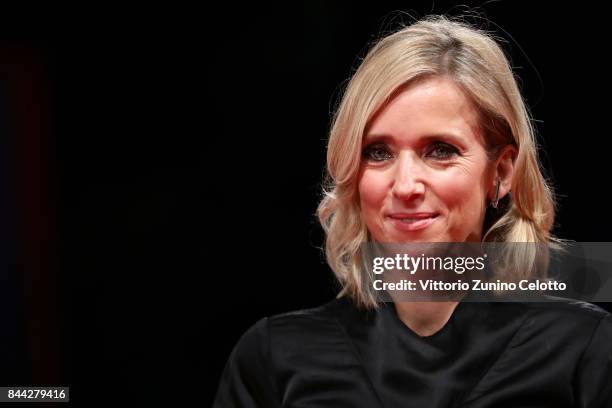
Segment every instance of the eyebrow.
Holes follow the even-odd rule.
[[[464,137],[458,134],[450,132],[442,132],[438,133],[433,133],[424,135],[418,137],[417,143],[423,144],[439,140],[452,142],[463,146],[467,145],[466,141]],[[388,134],[367,134],[364,138],[364,142],[370,143],[379,141],[386,142],[391,142],[395,139],[392,135]]]

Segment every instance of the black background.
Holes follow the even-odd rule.
[[[325,156],[325,139],[336,97],[372,40],[412,18],[431,13],[465,14],[466,9],[447,2],[401,2],[383,5],[315,1],[282,8],[232,5],[213,9],[72,10],[50,14],[7,29],[3,45],[22,47],[37,56],[45,81],[47,120],[40,155],[22,146],[12,171],[13,189],[28,180],[18,173],[34,166],[44,177],[42,206],[54,227],[41,245],[52,249],[50,273],[57,288],[56,299],[15,297],[15,316],[25,313],[23,326],[28,326],[28,310],[54,308],[56,347],[37,351],[18,321],[12,323],[24,366],[5,377],[17,385],[40,378],[71,386],[72,403],[103,404],[120,397],[150,401],[194,401],[210,405],[223,365],[239,336],[260,317],[317,305],[332,299],[338,288],[321,252],[322,234],[314,215],[318,203]],[[505,45],[536,123],[542,147],[541,160],[559,195],[560,210],[554,232],[560,237],[581,241],[610,241],[607,191],[610,157],[608,150],[608,67],[602,62],[608,46],[605,26],[592,11],[536,9],[528,2],[467,2],[494,22],[481,24],[507,40]],[[57,354],[51,376],[35,377],[41,369],[35,354]],[[18,242],[26,242],[28,231],[15,221]],[[13,285],[20,286],[19,261],[14,261]]]

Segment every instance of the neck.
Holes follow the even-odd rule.
[[[441,330],[448,321],[459,302],[395,302],[395,307],[399,318],[410,329],[418,335],[422,337],[430,336]]]

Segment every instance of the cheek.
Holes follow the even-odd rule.
[[[466,221],[466,217],[471,218],[472,213],[479,213],[484,195],[483,186],[480,178],[470,174],[460,173],[448,174],[440,178],[436,184],[437,188],[437,195],[443,202],[445,206],[450,212]]]
[[[381,208],[388,193],[388,186],[383,172],[376,172],[368,170],[364,170],[360,177],[358,186],[359,192],[359,197],[362,211],[367,212],[375,212]]]
[[[475,186],[477,185],[472,178],[452,176],[446,175],[447,177],[435,184],[438,188],[439,194],[447,204],[459,204],[471,198],[471,196],[475,190]]]
[[[382,218],[381,216],[382,210],[389,193],[389,181],[383,172],[378,171],[364,170],[359,180],[358,189],[359,187],[359,196],[361,211],[361,217],[368,229],[377,240],[382,240]]]

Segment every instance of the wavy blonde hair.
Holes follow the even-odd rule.
[[[531,242],[544,243],[554,241],[550,231],[553,226],[556,208],[553,191],[543,176],[537,156],[534,128],[506,56],[492,36],[470,25],[441,16],[430,16],[381,39],[370,50],[348,83],[332,121],[327,150],[327,176],[323,188],[323,197],[317,209],[317,215],[326,235],[325,244],[326,258],[342,287],[338,297],[348,295],[360,306],[376,308],[376,301],[371,289],[370,278],[361,264],[361,245],[369,240],[369,233],[361,216],[357,186],[364,132],[373,116],[390,100],[399,89],[417,80],[434,76],[444,76],[452,79],[468,96],[478,108],[487,150],[491,159],[505,145],[514,145],[518,152],[515,161],[515,176],[503,211],[497,214],[483,233],[483,241],[506,242]],[[528,275],[530,269],[524,269],[523,274]]]

